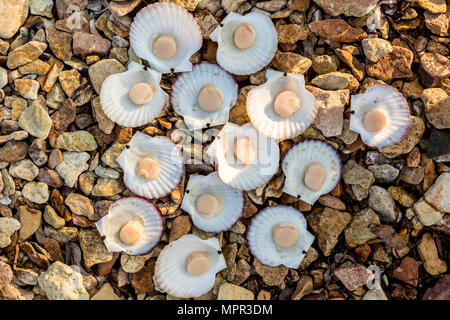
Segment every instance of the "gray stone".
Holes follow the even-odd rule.
[[[385,221],[390,222],[396,222],[401,212],[395,206],[395,202],[392,197],[387,190],[381,187],[377,186],[372,186],[369,190],[369,207],[379,213]]]
[[[60,176],[64,179],[66,185],[70,187],[74,186],[77,180],[79,175],[83,172],[88,169],[89,165],[88,166],[87,162],[90,158],[89,154],[85,152],[64,152],[63,155],[63,161],[56,166],[56,170]]]

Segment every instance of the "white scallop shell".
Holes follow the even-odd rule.
[[[213,233],[217,233],[225,231],[229,229],[238,221],[242,214],[244,206],[244,197],[242,192],[234,189],[223,183],[220,179],[217,172],[213,172],[206,176],[198,175],[192,175],[189,180],[181,207],[185,211],[191,215],[194,225],[198,228],[206,232]],[[201,195],[207,193],[213,194],[220,198],[223,205],[223,208],[221,212],[215,216],[209,217],[203,216],[197,212],[195,204],[196,199]]]
[[[277,139],[283,140],[292,138],[304,132],[314,120],[317,110],[316,100],[312,93],[305,89],[305,83],[303,75],[287,74],[280,72],[267,69],[266,73],[267,83],[250,90],[247,97],[246,104],[247,113],[254,127],[259,131],[267,136]],[[280,91],[288,88],[290,90],[297,92],[301,99],[302,103],[301,108],[289,118],[282,118],[273,110],[273,103],[275,98]]]
[[[181,181],[184,170],[183,159],[179,150],[174,143],[167,138],[162,136],[152,137],[137,131],[126,147],[117,158],[117,162],[124,172],[123,180],[128,189],[138,195],[150,199],[160,198],[169,194]],[[137,176],[135,169],[140,159],[147,156],[150,156],[159,162],[161,173],[156,179],[148,181]]]
[[[161,73],[147,68],[135,62],[131,62],[127,71],[110,75],[105,80],[102,85],[100,96],[102,108],[106,115],[113,121],[121,126],[130,127],[136,127],[144,125],[154,119],[160,114],[165,102],[165,93],[160,87]],[[129,98],[129,92],[132,86],[140,82],[146,82],[152,85],[155,89],[154,97],[151,101],[144,105],[140,106],[135,105]]]
[[[307,231],[307,221],[301,212],[294,208],[283,205],[276,205],[262,210],[252,218],[247,234],[249,249],[256,258],[262,263],[269,266],[277,266],[282,264],[287,267],[297,269],[312,244],[314,240],[314,236]],[[300,235],[298,241],[293,247],[287,248],[282,247],[276,244],[272,237],[272,227],[280,223],[285,222],[293,224],[298,230]]]
[[[280,153],[278,144],[275,140],[260,133],[249,123],[239,126],[228,122],[222,129],[218,135],[208,148],[207,154],[218,166],[218,171],[220,179],[226,184],[236,189],[243,190],[250,190],[258,187],[269,181],[272,176],[276,173],[278,169]],[[256,162],[247,166],[238,162],[234,156],[234,142],[236,137],[245,135],[251,138],[257,145],[258,154]]]
[[[183,298],[197,297],[208,292],[213,288],[215,282],[216,274],[227,267],[218,241],[215,237],[207,240],[202,240],[193,234],[188,234],[170,243],[162,250],[157,259],[154,278],[159,288],[171,295],[176,297]],[[192,253],[197,251],[205,251],[209,253],[212,261],[210,270],[203,274],[198,276],[193,276],[187,273],[185,267],[185,259]]]
[[[278,38],[276,30],[270,18],[263,14],[258,12],[252,12],[244,16],[242,16],[234,12],[230,12],[227,16],[215,30],[209,36],[211,40],[218,43],[218,47],[216,59],[220,66],[231,73],[239,75],[245,75],[252,74],[262,69],[271,62],[275,54],[278,43]],[[234,44],[233,37],[235,29],[244,23],[249,25],[255,30],[256,36],[253,46],[245,50],[238,49]]]
[[[202,35],[199,27],[192,15],[185,9],[173,3],[153,3],[144,8],[136,14],[135,18],[130,28],[130,43],[137,56],[148,61],[153,68],[163,73],[177,72],[192,71],[192,65],[189,58],[202,47]],[[175,56],[169,59],[161,59],[156,57],[151,50],[151,42],[154,36],[161,34],[170,34],[176,39],[177,45],[177,52]]]
[[[380,148],[387,147],[400,141],[405,134],[410,124],[410,113],[408,104],[401,92],[391,86],[376,84],[369,87],[364,94],[353,95],[351,101],[350,130],[359,133],[363,142],[369,146]],[[377,133],[370,132],[365,129],[363,123],[364,115],[369,111],[377,109],[383,112],[387,120],[385,128],[381,131]]]
[[[291,148],[284,157],[282,164],[282,169],[286,177],[283,191],[312,205],[322,195],[331,192],[340,180],[342,167],[341,160],[338,153],[327,143],[320,140],[315,140],[311,139],[300,142]],[[303,180],[305,168],[312,162],[319,162],[324,166],[327,171],[327,177],[321,189],[315,192],[306,187]]]
[[[161,238],[164,230],[164,220],[158,208],[151,202],[138,196],[122,197],[113,203],[110,207],[107,215],[95,223],[100,234],[104,239],[105,245],[110,252],[124,252],[130,255],[140,255],[148,253],[157,245]],[[136,219],[142,222],[144,229],[143,235],[136,244],[130,245],[124,244],[119,237],[119,233],[122,226],[128,221]]]
[[[238,87],[233,77],[227,72],[217,65],[212,63],[199,63],[194,65],[192,72],[186,72],[181,74],[177,79],[173,86],[171,97],[172,107],[179,115],[183,116],[185,122],[190,131],[197,130],[202,128],[211,127],[226,123],[228,121],[230,108],[235,105],[238,97]],[[197,102],[199,90],[207,84],[213,84],[222,92],[223,98],[222,108],[214,112],[206,112],[199,107]]]

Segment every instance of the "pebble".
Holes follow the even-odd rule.
[[[379,164],[381,165],[376,165],[368,166],[367,169],[368,169],[372,172],[374,176],[376,181],[384,183],[388,183],[392,182],[397,178],[400,171],[396,168],[392,166],[389,164]]]
[[[447,8],[446,1],[447,0],[417,0],[417,4],[424,9],[432,13],[445,13]]]
[[[122,192],[125,188],[122,182],[116,179],[111,179],[99,178],[93,188],[91,193],[93,196],[102,197],[106,197],[113,196]]]
[[[105,246],[103,242],[102,238],[96,229],[86,229],[82,228],[79,233],[79,238],[80,246],[82,250],[84,263],[89,270],[93,265],[110,261],[113,257],[113,253],[109,252]]]
[[[355,28],[349,25],[345,20],[341,19],[324,19],[326,20],[315,21],[308,24],[309,29],[314,33],[326,39],[334,41],[348,43],[357,41],[361,41],[362,39],[367,38],[367,35],[362,28]]]
[[[38,97],[38,93],[40,85],[38,84],[40,83],[35,80],[29,79],[18,79],[14,80],[14,87],[17,92],[23,97],[27,99],[36,100]]]
[[[126,68],[115,59],[105,59],[97,62],[89,67],[89,74],[90,80],[95,90],[98,95],[100,94],[101,86],[103,82],[109,75],[117,73],[125,72]]]
[[[392,276],[397,279],[415,287],[418,285],[419,271],[419,267],[418,262],[414,259],[410,257],[405,257],[401,262],[401,264],[395,269],[394,270]]]
[[[446,262],[440,259],[438,255],[438,251],[436,247],[435,241],[430,233],[425,233],[422,237],[421,241],[417,247],[417,250],[424,265],[424,267],[427,273],[434,276],[447,272],[447,267]]]
[[[320,56],[315,56],[312,60],[311,68],[319,75],[334,72],[336,72],[338,68],[339,64],[339,58],[335,55],[318,55]]]
[[[39,286],[45,293],[50,300],[89,300],[89,295],[83,285],[83,279],[82,275],[62,262],[56,261],[44,272],[39,275],[38,280]]]
[[[438,210],[448,213],[450,212],[450,201],[449,197],[450,191],[450,172],[443,172],[437,179],[434,183],[425,193],[423,197],[426,202],[430,204]]]
[[[111,168],[107,168],[100,165],[96,167],[94,172],[95,172],[96,175],[102,178],[111,179],[118,179],[120,175],[117,171]]]
[[[420,118],[415,116],[411,116],[410,125],[406,133],[400,141],[388,147],[381,148],[380,150],[386,157],[390,158],[394,158],[400,155],[408,153],[418,144],[422,136],[425,131],[425,126],[424,121]]]
[[[50,206],[46,204],[44,212],[44,218],[45,222],[52,226],[53,228],[58,229],[59,229],[65,226],[65,220],[57,214],[55,210]]]
[[[6,70],[4,68],[0,67],[0,89],[4,87],[8,84],[8,74]]]
[[[363,244],[378,237],[371,230],[371,226],[374,224],[381,224],[378,215],[370,208],[366,208],[360,211],[359,211],[352,216],[352,219],[349,224],[345,230],[345,239],[348,245],[352,248],[356,247]]]
[[[59,74],[58,79],[60,84],[67,96],[71,97],[74,93],[81,85],[81,74],[76,69],[72,69],[70,70],[63,71]]]
[[[78,229],[74,227],[63,227],[57,230],[53,229],[52,227],[46,226],[44,228],[44,235],[57,241],[61,244],[67,244],[65,243],[76,241],[78,238]]]
[[[450,161],[450,144],[447,142],[450,141],[450,130],[440,130],[433,128],[431,131],[428,143],[427,150],[427,156],[437,162],[445,162]]]
[[[428,88],[423,91],[420,97],[425,105],[425,112],[427,119],[435,128],[439,129],[443,129],[450,128],[450,98],[444,90],[440,88]]]
[[[28,0],[0,0],[0,21],[3,21],[0,25],[0,38],[9,39],[18,31],[20,27],[24,22],[28,15],[28,10],[29,4]]]
[[[341,60],[351,69],[352,73],[356,78],[359,81],[363,80],[365,72],[365,65],[362,63],[356,58],[348,51],[340,49],[336,49],[335,51],[340,60]]]
[[[334,274],[344,285],[349,291],[354,291],[359,287],[367,284],[368,282],[373,276],[372,272],[368,269],[362,265],[353,263],[354,262],[347,261],[334,270]]]
[[[377,62],[375,63],[368,61],[366,67],[367,74],[371,77],[379,79],[386,82],[393,79],[404,78],[411,78],[413,75],[411,68],[414,56],[412,51],[408,49],[403,47],[393,46],[393,49],[391,53],[383,57]]]
[[[349,100],[349,91],[347,90],[330,91],[324,90],[310,86],[306,86],[306,89],[312,93],[316,100],[318,110],[315,119],[313,123],[322,133],[326,137],[331,137],[340,135],[342,133],[343,123],[343,114],[345,106]]]
[[[120,259],[120,263],[123,269],[126,273],[135,273],[139,271],[144,267],[145,263],[150,257],[152,253],[146,254],[148,255],[135,256],[131,256],[123,252],[121,255]]]
[[[344,229],[350,221],[351,217],[349,213],[336,210],[329,208],[325,208],[321,211],[317,211],[310,214],[307,217],[308,222],[313,231],[317,234],[318,244],[320,248],[325,256],[329,256],[332,250],[337,243],[339,236]]]
[[[25,206],[20,206],[18,210],[18,214],[21,227],[19,231],[19,242],[22,242],[26,240],[30,237],[37,231],[41,224],[42,212],[36,209],[28,208]]]
[[[75,32],[73,35],[73,48],[74,54],[83,57],[90,55],[94,55],[103,56],[108,55],[111,49],[112,45],[111,41],[103,38],[100,36],[94,34],[90,34],[85,32]]]
[[[279,25],[276,27],[278,35],[278,39],[279,43],[288,44],[294,44],[298,41],[306,39],[309,31],[307,27],[302,25],[296,24],[287,24],[283,25]]]
[[[19,118],[18,122],[19,126],[31,135],[41,139],[45,139],[48,137],[50,130],[52,126],[52,120],[48,114],[39,104],[33,104],[23,111]]]
[[[70,61],[72,57],[72,35],[69,33],[57,30],[53,25],[49,25],[45,27],[47,41],[51,50],[57,59],[64,61]]]
[[[262,278],[264,283],[269,286],[276,286],[280,288],[280,289],[284,289],[285,287],[284,279],[288,273],[289,269],[283,265],[278,266],[274,267],[264,265],[255,258],[253,265],[257,274],[259,274]]]
[[[150,293],[155,291],[155,285],[153,279],[155,266],[155,262],[151,262],[146,266],[139,271],[133,274],[132,273],[131,282],[135,290],[135,294],[139,295],[141,294]]]
[[[421,166],[414,167],[416,168],[405,167],[401,170],[400,175],[400,180],[401,180],[406,183],[414,185],[417,185],[423,180],[424,176],[424,168]]]
[[[11,282],[13,278],[13,273],[9,265],[4,262],[0,260],[0,291],[3,289],[8,287]]]
[[[91,103],[93,112],[95,116],[95,118],[98,123],[99,129],[103,131],[106,134],[111,134],[114,128],[115,124],[114,122],[107,117],[102,108],[100,101],[100,97],[98,95],[96,98],[92,99]]]
[[[176,240],[189,233],[191,229],[192,225],[192,223],[189,217],[190,216],[182,215],[177,217],[173,220],[170,232],[169,238],[169,242],[175,241]]]
[[[71,193],[66,197],[65,202],[65,203],[70,209],[74,214],[84,216],[91,220],[95,220],[95,214],[93,205],[89,198],[80,194],[75,193]]]
[[[421,223],[422,223],[426,226],[429,226],[434,224],[441,220],[442,216],[442,214],[431,206],[422,198],[421,197],[418,201],[413,204],[413,209]]]
[[[63,181],[56,171],[48,169],[41,168],[40,170],[39,168],[39,173],[38,180],[47,184],[52,187],[58,188],[63,186],[64,185]]]
[[[424,86],[429,87],[439,86],[442,80],[448,78],[450,74],[450,60],[446,57],[437,53],[431,52],[423,54],[420,58],[420,63],[419,74],[421,78],[421,81]]]
[[[50,18],[54,17],[53,16],[52,14],[53,4],[53,0],[30,0],[30,13],[34,15],[38,15],[43,16]]]
[[[77,180],[79,175],[83,172],[89,168],[87,161],[91,158],[87,152],[64,152],[63,155],[63,161],[56,166],[56,170],[60,176],[64,179],[66,185],[70,187],[74,186]]]
[[[271,63],[275,68],[282,72],[284,72],[302,75],[308,71],[312,64],[311,60],[299,54],[291,52],[286,52],[276,51],[275,55]],[[245,87],[240,89],[243,90]]]
[[[80,152],[89,151],[95,151],[98,147],[97,143],[93,135],[87,131],[79,130],[81,131],[69,132],[65,132],[58,136],[56,140],[56,144],[55,147],[59,149],[64,149],[68,151],[76,151]]]
[[[57,168],[55,167],[60,164],[63,160],[63,156],[62,152],[58,149],[53,149],[50,153],[48,159],[48,164],[49,168],[53,169]]]
[[[392,197],[387,190],[381,187],[377,186],[372,186],[369,190],[369,207],[371,208],[381,215],[383,219],[388,222],[394,222],[398,219],[401,214],[401,212],[395,207],[395,203]]]
[[[379,60],[392,52],[393,48],[389,41],[379,38],[369,38],[361,40],[362,47],[365,55],[368,60],[374,63],[378,62]]]
[[[401,187],[391,186],[388,189],[389,194],[393,197],[392,198],[403,206],[408,208],[412,207],[414,203],[416,200],[414,196],[404,190]]]
[[[28,159],[26,159],[19,161],[10,164],[9,172],[13,177],[23,179],[28,181],[32,181],[33,180],[37,177],[39,173],[39,169],[38,168],[32,161]]]
[[[316,4],[326,11],[329,14],[333,16],[338,16],[342,14],[346,16],[362,17],[366,15],[376,7],[378,1],[374,0],[313,0]]]
[[[48,157],[46,151],[46,141],[43,139],[37,138],[36,140],[35,138],[29,148],[28,153],[31,159],[38,167],[42,167],[43,166],[47,163],[48,159]]]
[[[437,35],[444,35],[448,33],[449,24],[449,20],[446,14],[444,13],[433,13],[426,11],[424,13],[425,23],[426,27],[433,33]]]
[[[313,79],[312,79],[311,83],[316,86],[322,89],[327,90],[339,90],[346,89],[351,83],[354,78],[351,74],[340,72],[333,72],[325,74],[319,75]]]
[[[332,208],[338,210],[346,210],[346,206],[344,202],[343,202],[338,198],[331,195],[326,194],[319,197],[318,201],[321,205]]]
[[[5,217],[0,217],[0,248],[4,248],[10,245],[11,241],[10,237],[18,230],[19,230],[21,226],[19,221],[13,218]]]
[[[355,161],[354,160],[350,160],[345,163],[343,168],[342,177],[345,183],[353,185],[358,185],[365,189],[369,189],[374,182],[375,178],[372,172],[366,169]]]
[[[135,9],[139,4],[142,0],[130,0],[128,1],[112,1],[109,5],[109,10],[115,15],[119,17],[127,15],[127,14]]]
[[[27,199],[34,203],[38,204],[42,204],[48,201],[49,197],[48,185],[42,182],[37,182],[31,181],[33,182],[29,182],[24,185],[22,191],[22,195]]]
[[[254,295],[251,291],[239,286],[229,283],[224,283],[220,286],[217,298],[217,300],[254,300]]]

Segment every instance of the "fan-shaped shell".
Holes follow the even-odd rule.
[[[210,35],[210,39],[218,43],[217,58],[219,65],[232,74],[243,75],[252,74],[262,69],[271,62],[275,54],[278,43],[278,37],[274,26],[270,18],[263,14],[258,12],[252,12],[244,16],[242,16],[234,12],[230,12],[222,22]],[[242,24],[248,24],[255,30],[256,36],[253,46],[245,50],[241,50],[235,47],[233,40],[234,31]]]
[[[305,131],[314,120],[317,110],[316,100],[312,94],[305,89],[305,83],[303,75],[288,74],[267,69],[266,73],[267,83],[250,90],[247,97],[246,106],[247,113],[254,127],[259,131],[267,136],[281,140],[293,138]],[[287,118],[280,117],[274,110],[273,104],[275,98],[279,92],[288,89],[296,92],[302,101],[301,108],[294,113],[291,117]]]
[[[177,72],[192,71],[192,65],[189,58],[202,47],[202,35],[199,27],[192,15],[185,9],[173,3],[153,3],[138,12],[130,28],[130,43],[137,56],[148,61],[153,68],[163,73]],[[171,59],[161,59],[155,56],[151,49],[151,44],[153,37],[161,34],[170,34],[175,38],[177,45],[177,53]]]
[[[136,131],[136,133],[116,160],[124,172],[123,180],[126,186],[134,193],[140,196],[150,199],[160,198],[169,194],[181,181],[184,170],[183,159],[179,150],[173,142],[162,136],[152,137]],[[136,173],[136,167],[138,163],[142,158],[147,156],[156,160],[160,166],[160,174],[156,179],[148,181],[140,178]]]

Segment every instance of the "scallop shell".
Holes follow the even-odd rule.
[[[269,181],[272,176],[277,172],[279,163],[279,146],[275,140],[260,133],[249,123],[239,126],[228,122],[222,129],[216,138],[211,144],[207,150],[207,154],[213,161],[217,163],[219,176],[222,181],[233,188],[241,190],[250,190],[258,187]],[[241,135],[246,135],[256,142],[258,153],[257,162],[246,166],[237,162],[234,157],[233,152],[235,138]]]
[[[314,236],[308,232],[306,228],[307,224],[306,220],[302,213],[296,209],[285,205],[276,205],[262,210],[254,216],[248,229],[247,236],[249,249],[256,258],[262,263],[269,266],[277,266],[282,264],[290,268],[297,269],[312,244],[314,240]],[[282,247],[276,244],[273,240],[271,232],[274,225],[285,222],[293,224],[299,230],[300,236],[298,241],[293,247],[287,248]]]
[[[161,75],[159,72],[149,69],[135,62],[131,62],[127,71],[121,73],[113,74],[107,77],[103,83],[100,95],[100,99],[103,111],[113,121],[121,126],[130,127],[138,127],[146,124],[155,118],[160,114],[165,102],[165,93],[159,86]],[[140,82],[146,82],[151,84],[155,89],[154,98],[147,104],[140,106],[136,106],[130,99],[128,94],[132,86]]]
[[[209,233],[217,233],[225,231],[231,228],[240,218],[242,214],[244,206],[244,197],[242,192],[234,189],[225,184],[221,181],[217,172],[213,172],[206,176],[198,175],[191,176],[188,183],[181,207],[185,211],[191,215],[194,225],[198,228]],[[203,216],[196,211],[195,202],[197,197],[206,193],[212,193],[221,199],[223,206],[222,212],[215,216],[211,217],[207,217]]]
[[[163,73],[191,71],[193,66],[189,60],[191,56],[201,48],[202,44],[202,35],[199,27],[192,15],[185,9],[173,3],[154,3],[149,5],[137,13],[133,22],[130,28],[130,43],[137,56],[148,61],[153,68]],[[169,34],[175,37],[178,47],[177,54],[173,57],[169,59],[161,59],[156,57],[153,53],[150,45],[154,35]]]
[[[218,241],[215,237],[207,240],[202,240],[194,235],[190,234],[182,237],[170,243],[161,251],[156,262],[155,273],[154,279],[160,289],[175,297],[184,298],[197,297],[208,292],[213,288],[215,282],[216,274],[227,267]],[[205,251],[209,253],[212,258],[212,262],[210,270],[199,276],[193,276],[187,273],[185,269],[185,259],[194,251]]]
[[[380,148],[387,147],[400,141],[405,134],[410,124],[410,113],[408,103],[402,94],[396,89],[387,85],[376,84],[369,87],[364,94],[353,95],[351,101],[350,130],[354,131],[360,134],[362,141],[369,146]],[[383,112],[387,120],[385,128],[381,131],[377,133],[370,132],[365,129],[363,123],[364,115],[369,111],[377,109]]]
[[[100,234],[104,239],[105,245],[110,252],[124,252],[130,255],[141,255],[150,252],[159,242],[162,236],[164,229],[164,220],[158,208],[151,202],[143,198],[135,196],[131,196],[121,198],[113,203],[110,207],[107,215],[96,222],[96,226]],[[122,226],[128,221],[133,219],[138,219],[144,224],[144,230],[143,235],[137,243],[132,245],[125,245],[119,238],[119,233]]]
[[[342,168],[341,160],[338,153],[327,143],[320,140],[315,140],[311,139],[300,142],[291,148],[284,157],[282,164],[282,170],[286,177],[283,191],[312,205],[321,195],[326,194],[332,191],[340,180]],[[319,162],[324,166],[327,171],[327,177],[322,187],[319,191],[315,192],[306,187],[303,181],[304,169],[312,162]]]
[[[238,87],[234,79],[231,75],[216,64],[208,63],[199,63],[193,66],[192,72],[186,72],[181,74],[177,79],[173,86],[171,98],[173,108],[179,115],[183,116],[185,122],[189,130],[197,130],[203,128],[215,126],[228,122],[230,108],[235,105],[238,97]],[[221,109],[215,112],[207,112],[201,109],[197,103],[198,94],[201,88],[208,84],[213,84],[223,93],[223,103]]]
[[[245,75],[252,74],[262,69],[272,61],[276,51],[278,43],[278,38],[276,30],[270,18],[263,14],[258,12],[252,12],[244,16],[242,16],[234,12],[230,12],[227,16],[215,30],[209,36],[211,40],[218,43],[218,47],[216,59],[220,66],[231,73],[239,75]],[[234,30],[244,23],[249,25],[256,31],[256,38],[253,46],[246,50],[241,50],[235,47],[233,40]]]
[[[129,190],[138,195],[149,199],[153,199],[163,197],[169,194],[180,182],[182,178],[184,170],[183,159],[179,150],[173,142],[162,136],[152,137],[137,131],[127,146],[118,157],[116,161],[124,172],[123,180]],[[148,156],[152,157],[159,162],[161,173],[156,179],[147,181],[137,176],[135,169],[138,162],[143,156]]]
[[[259,131],[267,136],[277,139],[283,140],[292,138],[304,132],[314,120],[317,110],[316,100],[312,93],[305,89],[305,83],[303,75],[288,74],[267,69],[266,73],[267,83],[250,90],[247,97],[246,107],[247,113],[254,127]],[[283,118],[276,114],[273,108],[273,103],[276,95],[288,85],[290,79],[289,89],[298,93],[302,101],[302,105],[300,109],[289,118]]]

